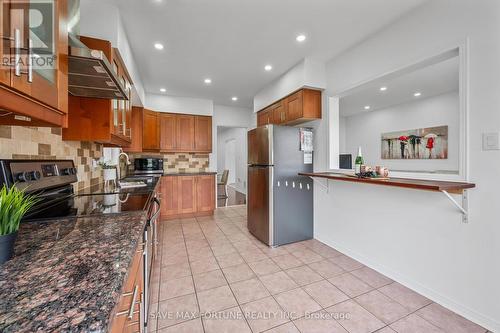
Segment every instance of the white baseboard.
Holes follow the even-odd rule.
[[[434,290],[423,285],[413,279],[403,275],[383,265],[378,264],[342,245],[325,237],[319,237],[315,233],[314,238],[327,245],[334,248],[343,253],[399,283],[417,292],[435,302],[462,316],[467,319],[482,326],[492,332],[500,332],[500,323],[495,320],[451,299]]]

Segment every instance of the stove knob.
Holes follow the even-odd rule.
[[[41,173],[38,171],[33,171],[29,173],[30,180],[32,181],[36,181],[40,179],[41,177]]]
[[[22,182],[26,182],[30,180],[29,177],[29,173],[27,172],[19,172],[21,173],[17,173],[15,177],[17,181]]]
[[[62,170],[62,175],[69,176],[67,175],[72,175],[76,174],[76,169],[74,168],[65,168],[63,169]]]

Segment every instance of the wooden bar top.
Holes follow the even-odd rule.
[[[474,188],[476,184],[461,182],[443,181],[427,180],[403,178],[385,178],[381,179],[373,178],[359,178],[353,175],[352,176],[347,174],[331,172],[324,172],[320,173],[299,173],[299,175],[304,176],[322,178],[333,180],[352,182],[356,182],[370,184],[390,186],[424,190],[435,191],[446,191],[452,193],[461,193],[466,189]]]

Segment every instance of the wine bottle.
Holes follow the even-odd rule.
[[[359,147],[358,150],[358,154],[355,160],[355,174],[358,175],[361,173],[361,167],[364,163],[361,150],[361,147]]]

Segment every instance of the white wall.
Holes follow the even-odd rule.
[[[307,87],[323,89],[326,87],[325,68],[325,64],[306,58],[269,85],[260,91],[254,98],[254,112],[258,111],[280,99],[301,88]]]
[[[370,165],[384,165],[391,170],[414,171],[432,171],[437,170],[454,171],[458,173],[459,167],[459,126],[460,116],[458,91],[418,100],[381,110],[362,112],[343,118],[342,124],[344,128],[342,132],[345,136],[340,138],[340,146],[346,152],[356,156],[358,147],[362,147],[365,162]],[[381,134],[391,132],[438,126],[448,125],[448,159],[416,160],[390,160],[381,158]],[[396,148],[399,152],[399,144]]]
[[[234,140],[236,148],[235,155],[235,159],[236,163],[235,174],[229,177],[235,181],[233,186],[240,192],[246,193],[247,183],[247,128],[235,127],[226,128],[218,127],[217,142],[217,172],[222,173],[226,167],[225,152],[225,148],[228,141]]]
[[[332,96],[358,84],[439,53],[446,48],[455,46],[468,38],[469,44],[469,177],[478,187],[469,191],[469,224],[461,224],[461,216],[443,194],[429,192],[352,183],[330,182],[329,194],[319,186],[315,186],[315,237],[339,249],[438,302],[493,331],[500,331],[500,268],[498,256],[500,252],[500,229],[497,193],[500,182],[499,169],[500,151],[481,151],[481,133],[500,131],[500,75],[500,2],[493,0],[432,0],[327,64],[327,92]],[[315,132],[319,138],[316,142],[315,170],[328,169],[328,125],[327,112],[323,112],[325,118]]]
[[[145,108],[151,110],[160,112],[177,113],[201,115],[212,116],[214,109],[213,101],[212,100],[197,98],[179,97],[155,94],[147,94],[146,99]]]
[[[217,172],[218,166],[218,159],[217,140],[218,126],[233,127],[240,127],[249,129],[255,127],[256,122],[255,117],[251,109],[218,105],[214,105],[214,112],[212,121],[213,129],[213,145],[212,143],[213,150],[210,156],[210,169]]]
[[[116,6],[97,0],[80,0],[80,35],[87,36],[107,40],[111,42],[112,46],[118,48],[133,82],[133,96],[132,101],[133,105],[138,106],[144,105],[145,99],[145,93],[142,80],[131,49],[118,9]]]

